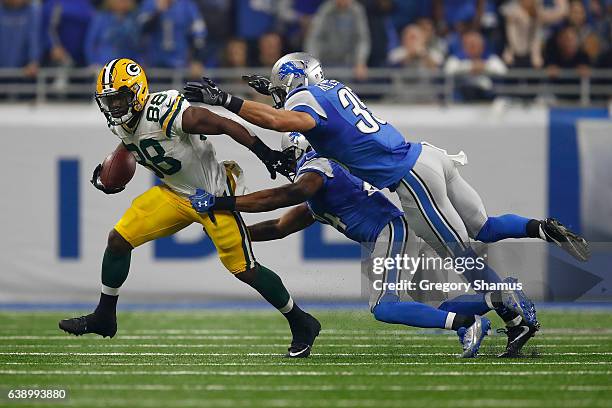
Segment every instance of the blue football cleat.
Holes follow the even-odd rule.
[[[523,322],[530,326],[534,327],[537,330],[541,326],[537,319],[534,303],[528,298],[524,291],[516,289],[517,290],[501,290],[501,297],[504,307],[518,314],[523,318]],[[508,277],[503,280],[504,283],[516,284],[514,285],[516,288],[517,279],[510,277]]]
[[[481,343],[485,336],[489,334],[491,326],[490,320],[485,317],[477,316],[474,324],[467,328],[461,328],[457,331],[461,343],[463,347],[463,352],[461,357],[466,358],[472,358],[477,356]]]

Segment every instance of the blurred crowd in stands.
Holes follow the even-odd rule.
[[[114,57],[132,57],[147,67],[159,67],[185,70],[190,77],[198,77],[211,67],[269,67],[286,52],[304,50],[318,57],[326,67],[342,67],[351,69],[355,80],[366,80],[371,67],[405,67],[423,71],[438,70],[451,74],[470,75],[480,88],[485,87],[490,75],[502,75],[510,68],[542,68],[553,79],[564,69],[576,70],[581,75],[588,75],[591,69],[612,68],[612,0],[140,0],[0,0],[0,67],[22,68],[25,76],[35,76],[39,67],[99,67]]]

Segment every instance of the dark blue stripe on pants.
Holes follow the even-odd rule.
[[[430,226],[434,229],[436,234],[443,242],[444,246],[450,247],[451,253],[464,248],[463,243],[458,240],[453,230],[449,227],[444,219],[439,215],[434,203],[421,183],[411,171],[403,179],[407,184],[407,188],[411,190],[423,215]]]
[[[398,255],[402,256],[407,238],[408,234],[404,223],[400,217],[397,217],[389,223],[390,226],[393,233],[393,242],[390,242],[391,248],[389,252],[389,257],[394,259]],[[387,270],[385,283],[393,282],[394,283],[398,282],[400,273],[396,267],[396,263],[394,261],[393,267]],[[399,295],[397,290],[391,290],[387,289],[379,302],[398,301],[399,299]]]

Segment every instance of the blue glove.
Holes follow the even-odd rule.
[[[214,216],[212,213],[212,209],[215,205],[216,197],[213,195],[202,189],[197,189],[194,195],[189,196],[189,199],[193,208],[199,213],[208,213],[212,221],[215,222]]]

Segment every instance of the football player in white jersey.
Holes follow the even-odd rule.
[[[188,198],[198,189],[204,189],[220,196],[233,196],[239,186],[240,167],[234,162],[218,163],[213,145],[205,135],[226,134],[255,153],[266,166],[274,179],[277,172],[288,176],[290,162],[281,152],[272,150],[240,124],[203,108],[190,106],[188,102],[176,89],[150,94],[145,73],[140,65],[129,59],[114,59],[103,67],[98,77],[95,98],[112,131],[135,157],[138,163],[152,171],[164,183],[150,189],[135,199],[130,207],[110,232],[102,264],[102,291],[99,303],[94,312],[88,315],[60,321],[58,326],[64,331],[77,335],[91,333],[113,337],[117,332],[116,309],[119,290],[128,275],[132,250],[147,242],[173,234],[195,222],[200,223],[217,248],[220,259],[229,272],[255,289],[287,318],[293,337],[287,357],[308,357],[313,343],[320,330],[319,322],[295,304],[278,275],[255,261],[247,228],[239,213],[235,211],[222,211],[200,214],[193,209]],[[92,185],[108,194],[118,193],[124,188],[109,189],[100,180],[101,164],[94,170]]]

